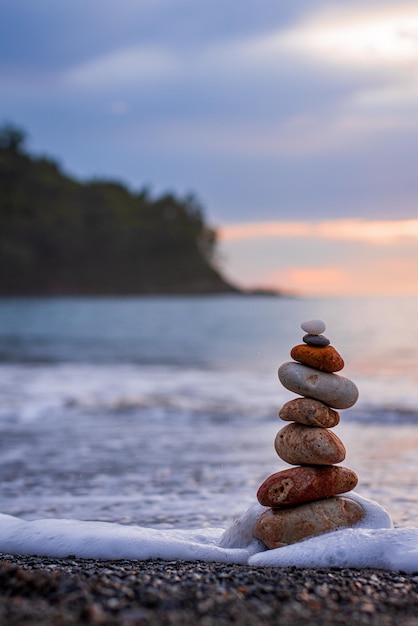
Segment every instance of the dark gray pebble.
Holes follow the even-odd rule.
[[[59,559],[2,555],[0,559],[0,624],[10,626],[78,626],[82,625],[121,626],[249,626],[285,624],[289,626],[418,626],[418,575],[371,569],[356,570],[335,568],[311,569],[256,567],[244,565],[177,561],[102,561],[74,559]]]
[[[308,345],[314,347],[325,347],[329,345],[330,344],[330,340],[323,335],[319,335],[307,334],[303,336],[303,341]]]

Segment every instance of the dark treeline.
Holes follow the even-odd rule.
[[[217,271],[215,262],[216,232],[205,224],[202,209],[192,196],[181,200],[169,193],[153,199],[146,190],[134,194],[121,184],[108,181],[79,182],[65,175],[53,160],[29,155],[25,149],[25,132],[8,124],[0,129],[0,295],[158,294],[217,293],[237,291]]]

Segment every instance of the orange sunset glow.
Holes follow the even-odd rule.
[[[257,285],[289,291],[302,295],[360,295],[418,295],[418,220],[379,221],[352,219],[347,220],[328,220],[315,223],[301,222],[274,222],[225,225],[219,231],[221,245],[233,278],[245,287]]]
[[[359,219],[328,220],[315,223],[305,222],[259,222],[225,225],[219,229],[219,236],[221,240],[227,241],[243,239],[274,237],[320,237],[328,239],[376,242],[390,241],[400,237],[411,237],[418,238],[418,219],[393,221],[375,221]]]

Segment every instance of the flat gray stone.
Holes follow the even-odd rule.
[[[303,336],[303,341],[308,345],[315,347],[325,347],[329,345],[330,344],[330,340],[328,338],[323,335],[322,335],[307,334]]]

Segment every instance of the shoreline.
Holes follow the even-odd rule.
[[[418,575],[385,570],[336,568],[310,569],[262,567],[201,562],[149,560],[145,561],[102,561],[69,557],[64,559],[29,556],[0,555],[0,624],[11,626],[35,624],[49,626],[73,626],[83,624],[134,626],[188,625],[219,626],[234,623],[244,626],[283,624],[294,626],[370,625],[375,626],[418,626]]]

